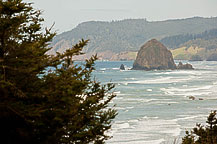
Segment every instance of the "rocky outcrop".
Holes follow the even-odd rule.
[[[181,62],[180,61],[177,67],[175,63],[171,52],[161,43],[155,39],[153,39],[149,41],[141,47],[134,62],[133,67],[134,70],[157,70],[176,69],[193,69],[193,66],[190,64],[184,64]]]
[[[193,96],[189,96],[190,101],[191,100],[195,100],[195,97]]]
[[[125,68],[123,64],[121,64],[120,69],[121,70],[125,70]]]
[[[184,64],[181,62],[180,61],[177,67],[177,69],[194,69],[192,65],[187,63],[188,64]]]
[[[161,70],[172,69],[176,69],[176,66],[173,59],[172,53],[161,43],[155,39],[152,39],[142,46],[138,53],[135,61],[133,65],[133,69],[136,70],[155,70],[153,69]]]

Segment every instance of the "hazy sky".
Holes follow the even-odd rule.
[[[195,16],[208,17],[217,17],[217,0],[25,0],[25,1],[34,3],[33,7],[37,9],[43,10],[43,16],[45,20],[44,26],[50,27],[55,21],[54,29],[59,33],[73,29],[77,25],[82,22],[94,20],[97,21],[106,21],[126,19],[133,18],[145,18],[149,21],[156,21],[170,19],[182,18],[186,18]]]

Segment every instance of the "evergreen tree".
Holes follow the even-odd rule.
[[[109,102],[116,96],[110,91],[114,88],[113,84],[102,85],[91,77],[94,67],[94,61],[97,59],[95,55],[81,66],[73,63],[73,56],[82,54],[82,49],[88,42],[88,40],[81,40],[78,44],[74,45],[63,53],[58,53],[54,57],[46,53],[52,48],[48,48],[50,42],[55,35],[50,29],[46,29],[45,33],[42,33],[41,23],[44,19],[40,17],[42,11],[37,11],[32,8],[31,4],[23,2],[22,0],[0,0],[0,129],[1,143],[11,144],[16,143],[28,144],[65,143],[104,143],[109,137],[104,133],[111,128],[111,122],[118,113],[112,107],[108,107]]]
[[[217,124],[216,111],[212,111],[214,112],[211,112],[207,119],[206,123],[209,124],[205,127],[200,124],[196,124],[198,125],[194,128],[192,129],[194,130],[190,132],[192,133],[186,132],[186,136],[182,139],[182,144],[217,144]]]

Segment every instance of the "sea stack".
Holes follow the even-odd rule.
[[[133,65],[133,69],[136,70],[161,70],[172,69],[176,69],[176,66],[173,59],[172,53],[161,43],[155,39],[152,39],[143,45],[140,49],[138,53],[135,61]]]

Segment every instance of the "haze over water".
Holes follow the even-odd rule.
[[[151,71],[119,70],[120,65],[123,64],[130,69],[133,63],[132,61],[127,61],[125,62],[96,62],[96,70],[94,74],[98,80],[103,82],[104,84],[111,81],[116,84],[115,92],[118,96],[113,100],[112,104],[116,104],[116,108],[119,113],[113,123],[112,130],[108,133],[114,137],[106,143],[113,144],[152,144],[171,143],[176,139],[180,141],[184,135],[186,130],[189,130],[195,127],[196,123],[204,123],[210,111],[216,109],[217,96],[217,80],[215,79],[217,76],[217,62],[212,62],[200,61],[190,62],[196,70],[177,70]],[[195,101],[188,98],[191,96],[195,97]]]

